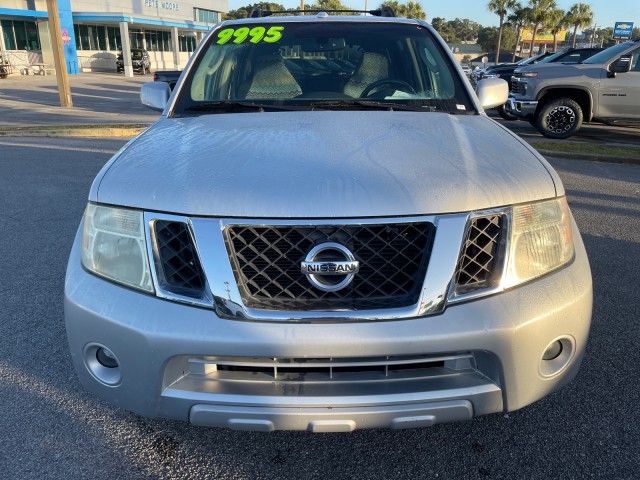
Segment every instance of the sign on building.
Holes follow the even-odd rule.
[[[554,36],[551,32],[538,31],[536,35],[535,43],[539,43],[554,44]],[[533,29],[523,29],[522,34],[522,40],[525,42],[531,42],[533,35]],[[557,42],[561,42],[565,41],[566,35],[566,29],[561,29],[555,36]]]

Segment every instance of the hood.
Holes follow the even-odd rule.
[[[538,78],[544,78],[548,77],[555,78],[567,78],[581,76],[589,76],[591,80],[600,78],[600,74],[602,70],[602,65],[596,64],[564,63],[560,62],[553,62],[549,63],[529,65],[516,68],[515,75],[521,72],[532,71],[538,72]]]
[[[310,111],[306,112],[267,112],[204,115],[186,118],[163,118],[120,152],[95,181],[92,200],[104,203],[188,215],[265,218],[315,218],[397,216],[458,212],[502,206],[556,196],[555,185],[545,163],[521,141],[484,115],[453,115],[441,113],[370,111]]]

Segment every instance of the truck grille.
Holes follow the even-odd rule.
[[[429,260],[435,234],[435,226],[428,222],[370,225],[286,226],[264,226],[238,225],[227,228],[225,233],[227,245],[237,283],[246,306],[250,308],[289,310],[319,310],[393,308],[414,305],[418,300]],[[324,242],[335,242],[347,247],[360,263],[360,269],[350,284],[337,292],[326,292],[314,287],[301,271],[301,263],[312,248]]]
[[[402,379],[436,377],[453,373],[458,370],[475,368],[474,356],[468,352],[454,354],[376,357],[326,358],[262,358],[240,357],[213,357],[207,356],[189,357],[187,372],[192,375],[207,375],[211,380],[245,382],[304,382],[325,383],[387,381]]]
[[[158,220],[154,222],[155,246],[157,254],[156,265],[156,270],[160,287],[166,291],[174,294],[201,299],[205,297],[205,279],[187,224],[183,222]]]
[[[477,217],[472,219],[457,267],[455,277],[457,292],[462,293],[492,286],[499,272],[498,266],[498,248],[500,244],[503,218],[501,214],[484,217]]]
[[[517,77],[514,75],[511,79],[511,93],[514,94],[521,95],[525,95],[526,93],[526,83],[519,81],[519,77]]]

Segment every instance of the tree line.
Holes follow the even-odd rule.
[[[416,1],[410,0],[403,2],[396,0],[388,0],[377,6],[372,6],[369,8],[378,8],[382,6],[387,6],[392,8],[397,16],[401,17],[421,19],[426,19],[426,15],[420,3]],[[246,18],[251,10],[255,8],[262,8],[263,10],[278,11],[289,11],[298,10],[298,8],[285,8],[282,4],[266,2],[268,3],[260,3],[250,4],[228,12],[224,15],[224,19],[231,19]],[[345,5],[339,0],[318,0],[313,3],[304,3],[304,10],[351,10],[351,8]]]
[[[575,3],[566,11],[558,7],[556,0],[530,0],[525,4],[516,0],[490,0],[487,5],[487,9],[499,16],[499,25],[495,36],[485,35],[496,39],[495,50],[497,59],[502,46],[503,35],[505,49],[513,50],[512,60],[514,60],[519,46],[523,49],[522,31],[527,28],[532,30],[533,35],[529,45],[529,58],[533,55],[537,34],[542,31],[546,31],[554,35],[553,51],[557,51],[557,35],[562,29],[573,30],[571,37],[571,46],[575,48],[578,28],[583,29],[583,33],[586,37],[602,43],[610,41],[613,34],[613,27],[601,28],[594,31],[585,29],[594,22],[594,13],[590,4],[581,2]],[[640,29],[634,27],[633,32],[634,36],[640,35]],[[481,36],[479,31],[479,42]]]
[[[439,17],[432,18],[431,24],[448,43],[465,42],[478,42],[485,51],[495,51],[497,60],[501,50],[513,51],[512,60],[515,60],[517,52],[525,47],[522,34],[525,29],[532,29],[533,37],[529,44],[529,56],[533,55],[537,33],[546,31],[555,35],[563,29],[572,30],[571,43],[575,48],[578,28],[588,37],[603,43],[610,41],[613,34],[613,27],[600,28],[595,30],[586,28],[593,24],[594,14],[590,5],[582,2],[575,3],[566,11],[557,6],[556,0],[530,0],[526,3],[515,0],[489,0],[486,8],[499,17],[499,27],[485,27],[472,20],[464,18],[449,20]],[[411,18],[426,19],[427,15],[419,2],[412,0],[402,2],[395,0],[386,0],[373,9],[383,6],[391,7],[397,16]],[[224,19],[246,18],[253,8],[275,11],[289,11],[298,9],[286,9],[283,5],[276,3],[254,3],[225,13]],[[317,0],[313,3],[304,4],[305,10],[350,10],[339,0]],[[633,31],[633,36],[640,36],[640,29],[636,27]],[[557,50],[557,38],[553,45],[553,51]]]

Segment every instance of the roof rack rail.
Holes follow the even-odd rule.
[[[258,18],[265,17],[277,14],[291,14],[318,13],[322,12],[331,13],[364,13],[380,17],[396,17],[395,13],[391,7],[383,6],[374,10],[345,10],[329,9],[297,10],[274,11],[267,10],[260,7],[252,9],[249,13],[248,18]]]

